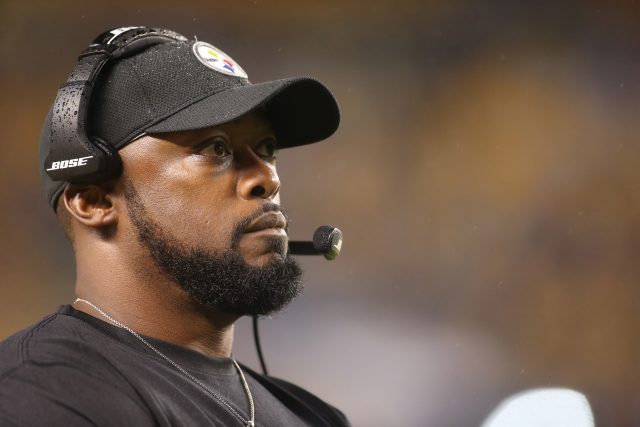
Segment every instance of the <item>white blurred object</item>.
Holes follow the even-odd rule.
[[[563,388],[543,388],[528,390],[511,396],[503,401],[489,416],[481,427],[595,427],[594,417],[589,403],[585,395],[574,390]]]

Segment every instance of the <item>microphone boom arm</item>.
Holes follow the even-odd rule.
[[[314,248],[313,242],[309,241],[289,241],[289,252],[294,255],[319,255],[320,253]]]

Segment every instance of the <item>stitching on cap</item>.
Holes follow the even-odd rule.
[[[149,106],[153,114],[154,120],[158,115],[156,111],[154,105],[150,101],[149,95],[147,91],[147,88],[143,85],[138,73],[132,63],[135,60],[137,65],[136,57],[135,57],[128,61],[123,61],[127,66],[130,70],[137,81],[142,90],[147,106]]]
[[[215,93],[212,87],[209,92],[205,92],[203,96],[187,101],[184,103],[179,105],[173,110],[161,116],[154,112],[154,116],[153,120],[140,126],[133,131],[116,144],[114,144],[116,148],[120,149],[129,142],[130,138],[138,134],[145,129],[150,127],[185,109],[186,108],[207,98]],[[222,91],[231,90],[240,87],[252,85],[245,79],[241,79],[244,80],[242,84],[225,89]],[[223,92],[221,91],[217,93]]]

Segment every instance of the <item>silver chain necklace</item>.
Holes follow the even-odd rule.
[[[167,356],[161,352],[139,334],[127,326],[111,317],[101,309],[90,301],[80,298],[76,298],[73,305],[79,302],[85,303],[95,309],[104,317],[116,326],[126,330],[132,334],[154,352],[199,386],[210,395],[217,400],[230,412],[241,421],[245,427],[255,427],[255,410],[253,398],[247,382],[243,372],[239,365],[234,358],[230,358],[239,374],[244,390],[248,400],[250,412],[250,418],[246,419],[225,401],[220,395],[216,393]]]

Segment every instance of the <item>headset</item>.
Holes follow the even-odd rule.
[[[88,113],[92,89],[103,67],[111,61],[135,55],[148,47],[167,42],[186,42],[187,38],[170,30],[146,27],[123,27],[104,32],[95,39],[90,46],[79,55],[78,62],[65,83],[59,88],[52,110],[50,141],[45,162],[46,173],[54,181],[66,181],[74,183],[99,183],[120,175],[122,168],[121,159],[115,148],[111,144],[96,137],[91,137],[86,134]]]
[[[50,141],[45,162],[46,173],[54,181],[67,181],[73,183],[99,183],[119,176],[122,170],[121,159],[115,147],[107,142],[97,137],[90,137],[87,133],[87,121],[91,95],[95,83],[103,67],[111,61],[132,56],[152,46],[164,43],[189,41],[186,37],[170,30],[146,27],[123,27],[104,32],[100,35],[79,55],[78,62],[65,83],[58,90],[52,112]],[[295,255],[322,255],[329,260],[335,259],[340,252],[342,245],[342,232],[334,227],[325,225],[318,228],[314,234],[313,241],[289,241],[289,251]],[[268,375],[260,343],[258,328],[258,317],[253,315],[253,330],[257,354],[264,374]]]

